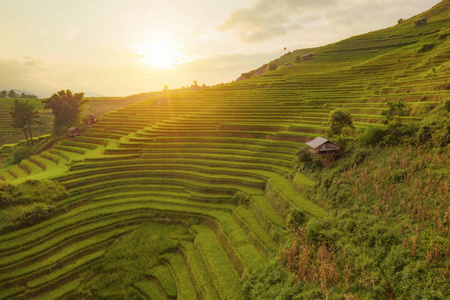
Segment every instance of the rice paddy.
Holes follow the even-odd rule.
[[[73,299],[83,297],[95,299],[131,298],[146,299],[244,299],[240,278],[245,273],[256,274],[268,267],[268,258],[278,254],[280,246],[285,239],[289,213],[295,208],[303,212],[307,218],[322,218],[328,215],[326,205],[308,200],[307,189],[316,183],[294,169],[297,151],[308,141],[326,133],[330,110],[343,107],[351,112],[356,126],[347,136],[355,136],[371,124],[380,124],[384,101],[405,100],[411,112],[418,104],[426,108],[449,98],[448,90],[437,88],[449,82],[450,41],[439,37],[449,32],[449,1],[443,1],[444,12],[429,16],[429,25],[411,29],[411,21],[383,30],[362,35],[314,50],[315,58],[250,79],[192,92],[179,93],[140,101],[105,114],[97,124],[86,129],[80,136],[62,140],[51,148],[20,163],[0,170],[0,180],[17,183],[32,179],[52,179],[65,186],[70,196],[55,203],[56,215],[36,225],[15,230],[5,229],[0,236],[0,298]],[[419,51],[426,41],[437,45],[425,54]],[[419,113],[404,119],[420,120],[423,115]]]

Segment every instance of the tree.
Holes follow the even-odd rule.
[[[411,134],[411,130],[414,129],[410,126],[406,126],[402,124],[402,117],[407,116],[408,112],[406,104],[403,100],[399,100],[395,102],[385,101],[388,108],[382,111],[380,114],[386,118],[381,122],[387,126],[387,130],[388,134],[383,138],[383,142],[387,144],[397,144],[406,137]]]
[[[8,97],[11,98],[18,98],[19,96],[14,90],[10,90],[8,94]]]
[[[295,59],[295,63],[297,64],[301,62],[301,60],[300,56],[296,56]]]
[[[51,109],[54,116],[54,121],[53,128],[54,132],[63,127],[68,127],[76,125],[80,123],[79,115],[83,109],[83,105],[88,101],[83,99],[84,93],[78,93],[72,94],[71,90],[62,90],[52,95],[49,99],[43,101],[45,104],[44,108]]]
[[[347,111],[339,110],[341,109],[335,109],[330,115],[330,120],[328,133],[332,136],[338,135],[339,144],[341,140],[340,138],[344,128],[349,127],[353,129],[355,128],[353,125],[351,113]]]
[[[37,111],[32,104],[29,103],[28,100],[24,102],[24,101],[15,100],[12,108],[11,109],[10,113],[13,119],[12,127],[22,129],[26,139],[28,147],[30,144],[28,136],[28,133],[31,140],[31,145],[33,145],[33,139],[31,126],[34,124],[38,124],[40,123],[36,120],[39,116]]]
[[[37,97],[36,95],[32,94],[27,94],[22,92],[19,97],[21,98],[36,99]]]
[[[386,106],[387,104],[388,108],[382,111],[380,115],[385,116],[385,119],[383,120],[383,124],[388,125],[393,125],[397,126],[401,125],[401,119],[402,117],[407,115],[408,111],[407,110],[406,104],[403,100],[399,100],[395,102],[386,101]]]
[[[269,63],[267,69],[267,71],[273,71],[277,69],[278,67],[277,63],[274,61],[273,61]]]
[[[422,26],[427,24],[428,19],[426,18],[422,18],[422,19],[414,21],[414,25],[417,26]]]
[[[7,98],[8,96],[8,92],[6,90],[2,90],[0,93],[0,99]]]

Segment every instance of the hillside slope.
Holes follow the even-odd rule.
[[[28,179],[51,178],[65,186],[71,196],[53,203],[54,213],[51,218],[29,227],[22,227],[15,215],[32,200],[19,198],[20,205],[9,204],[1,208],[0,263],[0,299],[40,297],[44,299],[68,298],[109,299],[113,298],[172,299],[244,299],[240,277],[259,274],[269,266],[269,259],[277,254],[287,239],[286,227],[300,215],[309,220],[321,220],[330,216],[327,203],[319,198],[308,200],[306,192],[317,184],[297,171],[295,162],[299,148],[308,140],[326,132],[330,110],[343,107],[352,113],[356,129],[348,134],[355,136],[370,125],[380,123],[385,100],[393,101],[403,99],[411,112],[404,120],[421,120],[424,115],[449,97],[450,71],[450,1],[443,1],[431,10],[393,27],[352,38],[313,50],[315,58],[246,80],[192,92],[174,94],[138,102],[108,114],[78,137],[62,141],[51,149],[0,172],[0,180],[19,184]],[[416,26],[413,21],[428,17],[427,25]]]

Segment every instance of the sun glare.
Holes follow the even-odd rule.
[[[176,45],[172,43],[167,39],[162,37],[158,37],[149,42],[144,45],[142,45],[135,47],[142,63],[147,67],[154,69],[168,69],[173,68],[177,65],[186,62],[186,54],[181,51],[182,45]]]

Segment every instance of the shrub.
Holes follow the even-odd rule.
[[[444,103],[444,108],[448,111],[446,112],[450,112],[450,99],[446,100]]]
[[[360,146],[374,146],[382,140],[385,133],[385,131],[383,128],[376,126],[372,125],[368,127],[367,127],[363,133],[361,133],[358,139],[358,142]]]
[[[433,49],[436,45],[434,44],[423,44],[421,48],[421,49],[418,50],[418,53],[422,53],[427,52]]]
[[[411,115],[416,116],[423,116],[427,114],[436,107],[437,103],[430,104],[426,103],[428,104],[415,103],[413,106],[412,110]]]
[[[414,21],[414,25],[417,26],[419,26],[426,25],[428,20],[427,18],[422,18],[422,19]]]
[[[267,71],[273,71],[277,69],[278,67],[277,63],[274,61],[273,61],[269,63],[267,69]]]
[[[53,202],[61,200],[67,197],[68,193],[63,185],[51,180],[27,180],[18,186],[19,190],[20,196],[18,197],[22,203],[36,202],[47,203],[49,204]],[[32,201],[26,201],[29,197]]]
[[[329,241],[329,238],[328,233],[332,226],[330,220],[326,219],[321,219],[311,218],[306,224],[306,231],[308,239],[308,240],[313,241],[320,241],[325,242]]]
[[[413,123],[409,123],[411,124],[404,124],[406,125],[400,124],[401,125],[389,124],[388,127],[388,134],[387,134],[383,137],[382,142],[385,145],[397,145],[404,141],[408,140],[409,138],[414,137],[415,133],[417,130],[417,125]],[[412,142],[411,138],[408,142]]]
[[[363,162],[364,162],[365,158],[371,153],[371,150],[366,148],[359,148],[354,151],[352,156],[354,163],[359,164]]]
[[[56,211],[56,210],[55,206],[42,204],[41,203],[31,207],[17,218],[16,221],[18,221],[20,225],[24,226],[28,226],[36,224],[52,216]]]
[[[300,210],[296,208],[293,208],[288,216],[288,217],[287,221],[289,225],[300,225],[304,223],[306,218],[305,214]]]
[[[297,158],[300,163],[312,163],[313,160],[312,155],[309,151],[309,149],[305,147],[301,148],[300,148],[297,154]]]
[[[67,197],[68,193],[63,185],[51,180],[28,180],[18,185],[14,185],[7,183],[0,183],[0,209],[10,206],[26,205],[38,203],[52,204],[53,202],[61,200]]]
[[[0,208],[4,208],[10,206],[14,201],[14,200],[10,194],[4,191],[0,190]]]
[[[450,90],[450,82],[446,82],[448,83],[444,83],[437,85],[435,89],[438,90]],[[450,100],[446,100],[449,101],[450,101]]]
[[[243,205],[248,206],[250,202],[250,198],[246,193],[239,191],[235,193],[234,198],[233,200],[235,204],[239,205]]]
[[[30,157],[33,153],[32,148],[25,146],[19,146],[15,147],[11,155],[11,157],[8,164],[10,165],[14,165],[19,163],[24,159],[26,159]]]
[[[405,177],[406,173],[406,171],[404,170],[394,170],[391,175],[390,178],[390,182],[393,183],[399,183],[403,181]]]
[[[431,130],[430,126],[426,125],[420,128],[417,134],[417,136],[419,143],[423,143],[422,144],[428,141],[432,138]]]

